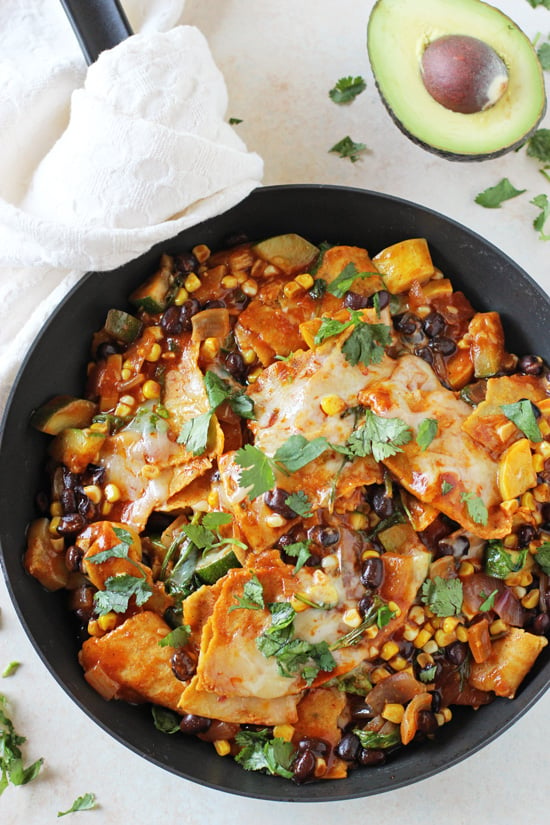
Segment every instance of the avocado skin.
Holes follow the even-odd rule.
[[[429,137],[420,135],[408,127],[395,108],[399,108],[399,103],[394,107],[382,88],[383,82],[381,75],[371,52],[371,23],[379,10],[389,8],[397,20],[396,25],[400,25],[396,12],[400,0],[377,0],[371,12],[368,26],[367,47],[376,88],[381,100],[391,119],[400,131],[413,143],[423,149],[446,160],[462,162],[480,161],[494,159],[521,148],[537,129],[547,110],[547,103],[542,76],[542,69],[533,48],[531,58],[535,60],[540,71],[541,82],[540,103],[538,111],[525,130],[518,134],[517,139],[512,139],[504,145],[499,145],[494,148],[481,151],[470,150],[460,151],[455,147],[453,149],[444,147],[440,139],[437,146],[429,141]],[[477,6],[489,9],[494,13],[496,21],[504,19],[528,42],[528,38],[510,18],[499,10],[480,0],[454,0],[455,8],[464,5],[464,26],[461,33],[476,37],[478,33],[474,25],[468,28],[468,9]],[[415,11],[421,20],[423,6],[433,6],[433,0],[408,0],[414,3]],[[451,0],[439,0],[442,8],[449,4]],[[409,87],[409,94],[414,94],[414,84]],[[433,18],[426,17],[431,26],[434,22]],[[470,114],[464,114],[463,118],[472,118]],[[388,12],[384,11],[387,15],[387,20],[391,19]],[[442,32],[450,35],[453,31]],[[395,7],[392,12],[391,5]]]
[[[519,150],[529,139],[537,129],[547,110],[547,103],[545,102],[538,121],[533,126],[531,130],[523,135],[518,141],[511,145],[508,145],[492,152],[476,154],[460,154],[451,152],[434,146],[422,140],[407,130],[403,123],[398,119],[392,108],[383,95],[378,83],[375,78],[375,85],[381,100],[386,110],[394,124],[410,141],[421,148],[449,161],[464,162],[479,162],[498,158],[510,152]]]

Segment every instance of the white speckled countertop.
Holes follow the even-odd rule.
[[[410,199],[446,214],[493,241],[550,292],[550,244],[539,240],[531,224],[538,211],[528,201],[538,193],[550,193],[550,184],[540,175],[537,164],[522,151],[477,165],[447,162],[416,147],[393,126],[375,91],[365,47],[367,21],[373,0],[188,0],[184,20],[202,29],[229,87],[229,117],[243,119],[237,128],[250,149],[258,152],[265,160],[265,184],[324,182],[366,188]],[[12,607],[4,583],[0,580],[0,672],[11,659],[23,663],[14,676],[0,680],[0,691],[9,697],[18,730],[29,739],[24,751],[27,761],[43,756],[46,763],[39,778],[24,788],[9,787],[0,800],[0,821],[5,825],[47,825],[80,794],[94,791],[99,806],[92,812],[78,815],[84,823],[107,825],[178,822],[188,825],[232,825],[260,821],[265,825],[277,825],[290,817],[304,825],[373,823],[385,825],[399,821],[411,825],[466,825],[510,825],[528,820],[531,825],[545,825],[550,804],[547,779],[549,764],[550,694],[546,694],[517,724],[480,752],[438,776],[390,793],[351,802],[299,804],[254,801],[213,791],[164,772],[120,745],[84,716],[49,674],[27,639]],[[550,33],[550,10],[532,8],[526,0],[494,0],[493,4],[509,14],[531,36]],[[474,203],[475,194],[505,177],[528,192],[496,210],[486,210]],[[329,100],[328,91],[340,76],[364,75],[368,89],[350,105],[338,107]],[[346,134],[367,145],[368,151],[355,165],[327,151]],[[548,114],[542,126],[550,127]]]

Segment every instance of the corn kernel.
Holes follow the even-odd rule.
[[[441,629],[436,631],[435,636],[435,641],[440,649],[441,648],[445,647],[452,643],[456,640],[456,634],[454,631],[446,632]]]
[[[337,573],[339,566],[339,560],[337,554],[330,554],[322,558],[321,565],[323,569],[326,573]]]
[[[373,669],[370,675],[370,679],[373,684],[377,684],[378,682],[382,681],[387,678],[391,675],[389,670],[385,666],[381,666]]]
[[[182,286],[177,292],[174,299],[174,304],[177,306],[181,306],[189,299],[189,294],[187,290]]]
[[[50,520],[48,530],[51,536],[59,537],[58,528],[61,523],[61,516],[56,516]]]
[[[425,621],[425,612],[424,608],[419,605],[414,605],[409,611],[408,618],[416,624],[421,626]]]
[[[186,278],[184,284],[185,288],[188,293],[192,293],[198,290],[201,285],[201,281],[195,273],[190,273]]]
[[[102,505],[101,506],[101,514],[104,516],[108,516],[111,511],[113,507],[113,504],[107,501],[103,501]]]
[[[305,610],[309,609],[309,605],[294,595],[292,595],[290,601],[292,607],[296,613],[304,612]]]
[[[467,576],[471,575],[475,572],[475,568],[471,562],[464,561],[460,565],[458,573],[459,573],[459,576]]]
[[[432,638],[422,646],[422,650],[427,653],[431,655],[438,651],[439,647],[436,641]]]
[[[214,747],[218,755],[223,757],[229,755],[231,751],[231,746],[229,740],[222,739],[214,741]]]
[[[303,292],[302,287],[295,281],[291,281],[286,284],[283,288],[283,293],[286,298],[290,300]]]
[[[514,515],[517,511],[519,507],[519,503],[518,503],[517,499],[509,499],[501,502],[500,507],[507,515]]]
[[[368,517],[363,513],[357,512],[353,512],[350,517],[350,525],[353,530],[357,531],[365,529],[368,525]]]
[[[134,406],[136,402],[134,397],[130,395],[124,395],[120,397],[119,402],[130,407]]]
[[[126,381],[130,379],[132,375],[132,371],[128,367],[124,367],[121,371],[121,377],[123,381]]]
[[[536,509],[536,503],[532,492],[528,491],[521,496],[520,500],[521,506],[526,508],[532,511]]]
[[[379,558],[380,554],[377,550],[373,549],[366,549],[361,555],[361,560],[365,560],[369,558]]]
[[[523,598],[527,593],[527,589],[524,587],[519,586],[515,586],[513,589],[514,595],[515,593],[516,598],[521,601]]]
[[[114,629],[117,623],[117,615],[113,610],[97,618],[97,622],[101,630],[106,632]]]
[[[88,622],[87,631],[90,636],[98,636],[102,635],[102,632],[98,622],[98,620],[92,619]]]
[[[63,506],[60,501],[53,501],[50,506],[49,510],[52,517],[59,517],[63,515]]]
[[[371,640],[375,638],[378,634],[379,629],[378,629],[377,625],[372,625],[365,630],[364,635],[367,639]],[[376,653],[370,658],[376,658],[378,655],[378,651],[376,648]]]
[[[489,633],[493,636],[502,634],[507,632],[509,628],[507,624],[501,619],[496,619],[489,627]]]
[[[245,364],[249,366],[253,364],[257,359],[256,352],[252,349],[246,349],[241,352],[242,357]]]
[[[544,460],[543,456],[539,453],[535,453],[532,458],[532,463],[534,471],[538,474],[542,472],[544,468]]]
[[[207,497],[207,502],[209,507],[215,510],[219,507],[219,495],[217,490],[211,490]]]
[[[414,626],[407,623],[405,626],[403,633],[403,637],[408,641],[414,641],[417,636],[418,636],[419,630],[418,626]]]
[[[403,718],[404,712],[404,708],[402,704],[394,703],[387,703],[382,711],[381,716],[388,721],[392,722],[396,724],[400,724]]]
[[[444,618],[441,626],[443,631],[446,633],[450,633],[454,631],[460,623],[460,619],[455,616],[449,616]]]
[[[461,624],[456,627],[456,637],[459,642],[466,643],[468,640],[468,635],[467,628]]]
[[[428,630],[422,629],[418,634],[413,643],[414,647],[418,649],[422,649],[426,643],[431,639],[431,634]]]
[[[420,668],[424,668],[431,667],[434,663],[433,657],[429,654],[424,651],[419,653],[417,657],[417,663]]]
[[[530,591],[522,598],[521,603],[524,608],[528,609],[532,609],[536,607],[539,601],[540,595],[540,590],[535,588]]]
[[[160,384],[156,381],[149,379],[144,383],[142,387],[142,392],[145,399],[151,400],[159,398],[161,394],[161,389]]]
[[[110,483],[105,486],[104,491],[105,498],[107,502],[112,503],[117,502],[121,497],[121,492],[118,486],[112,483]]]
[[[115,415],[123,418],[129,416],[132,412],[132,407],[126,404],[118,403],[115,409]]]
[[[157,342],[154,342],[150,348],[145,360],[151,363],[153,363],[159,360],[162,353],[161,345]]]
[[[273,731],[273,736],[276,738],[282,739],[287,742],[291,742],[296,728],[289,724],[280,724],[274,726]]]
[[[261,367],[259,367],[248,374],[248,383],[251,384],[255,383],[258,378],[259,378],[263,371]]]
[[[397,655],[391,659],[388,663],[394,671],[398,671],[399,672],[403,670],[408,667],[409,663],[403,656]]]
[[[257,294],[258,290],[258,285],[256,281],[252,278],[248,278],[241,286],[242,292],[249,297],[253,297]]]
[[[542,503],[546,503],[550,501],[550,485],[543,483],[534,488],[532,492],[534,497],[537,502]],[[541,515],[537,511],[536,516]]]
[[[337,395],[331,394],[323,397],[320,402],[321,410],[328,416],[339,415],[346,409],[347,405],[343,399]]]
[[[388,608],[391,610],[395,617],[399,617],[401,614],[401,609],[397,603],[391,600],[388,603]]]
[[[387,661],[391,659],[398,654],[399,650],[399,646],[396,642],[392,641],[387,641],[383,646],[380,653],[381,658]]]
[[[97,485],[87,485],[82,488],[84,493],[92,503],[97,504],[100,502],[103,494],[101,488]]]
[[[239,284],[237,278],[233,275],[228,275],[221,279],[221,286],[227,289],[232,289],[236,288]]]
[[[542,455],[545,459],[550,457],[550,442],[545,441],[543,440],[536,445],[536,451]]]
[[[352,608],[345,611],[342,617],[342,621],[350,628],[355,628],[359,626],[362,622],[362,616],[356,608]],[[389,657],[382,657],[385,658],[391,658]]]
[[[195,257],[200,263],[204,263],[210,256],[211,252],[209,247],[204,244],[200,244],[193,247],[192,252]]]
[[[209,337],[204,340],[201,345],[201,353],[203,357],[210,360],[215,358],[218,354],[221,348],[221,344],[219,339],[214,337]]]
[[[269,527],[274,528],[279,528],[285,524],[285,519],[280,515],[276,513],[266,515],[265,522]]]
[[[327,764],[326,760],[322,757],[318,756],[315,763],[314,775],[317,779],[325,775],[327,771]]]
[[[305,290],[309,290],[314,284],[314,280],[310,273],[304,273],[295,277],[295,281]]]
[[[442,726],[445,724],[446,720],[444,715],[442,712],[434,713],[438,726]]]
[[[518,543],[518,537],[514,534],[510,534],[504,538],[503,543],[505,547],[509,549],[513,549],[517,547]]]

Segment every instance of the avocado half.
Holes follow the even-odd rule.
[[[483,160],[497,157],[520,147],[536,129],[546,111],[546,97],[542,69],[535,50],[527,37],[510,18],[499,10],[479,0],[378,0],[369,17],[367,40],[369,59],[380,96],[396,125],[414,142],[426,149],[451,160]],[[491,47],[505,65],[508,75],[508,83],[501,97],[494,103],[481,111],[466,114],[446,108],[427,91],[423,78],[422,63],[425,49],[440,38],[457,35],[476,38]]]

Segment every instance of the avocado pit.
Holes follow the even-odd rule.
[[[421,63],[421,72],[424,85],[429,94],[441,105],[451,111],[466,114],[474,114],[485,110],[497,103],[508,87],[508,71],[503,61],[491,46],[477,38],[465,35],[447,35],[430,42],[422,54]]]

